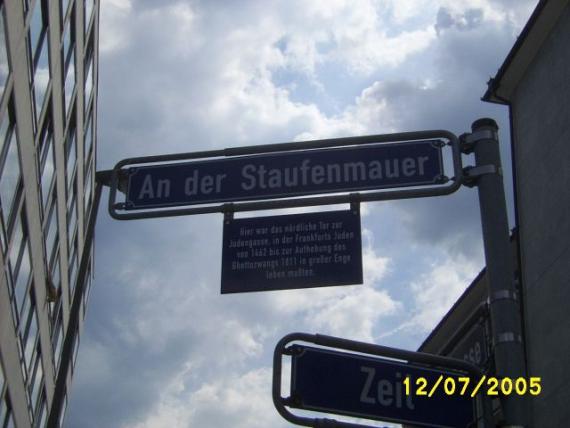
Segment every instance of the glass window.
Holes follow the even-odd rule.
[[[72,103],[72,97],[75,86],[76,79],[75,38],[75,28],[73,16],[73,9],[70,17],[67,21],[66,20],[62,45],[64,65],[64,95],[65,115],[68,116]]]
[[[24,352],[24,357],[27,369],[30,369],[33,358],[37,340],[38,330],[37,318],[35,310],[35,305],[30,305],[30,315],[27,321],[24,332],[23,346]]]
[[[85,285],[83,293],[83,303],[85,308],[87,307],[87,303],[91,289],[93,280],[92,276],[90,271],[88,271],[85,278]]]
[[[0,395],[0,427],[4,428],[7,424],[7,419],[10,415],[9,416],[10,410],[8,404],[4,396]]]
[[[58,425],[59,428],[62,428],[64,423],[66,413],[67,403],[67,394],[65,394],[64,397],[63,404],[61,410],[61,412],[59,416]]]
[[[40,168],[45,160],[49,140],[53,137],[51,112],[44,120],[44,125],[42,130],[41,137],[38,141],[38,148],[37,146],[38,154],[38,158],[40,161]]]
[[[5,424],[5,428],[15,428],[14,420],[12,414],[10,413]]]
[[[60,264],[59,257],[58,257],[53,267],[52,272],[52,280],[54,287],[59,290],[61,287],[61,269]]]
[[[9,273],[12,280],[13,292],[13,304],[15,305],[16,313],[20,315],[23,308],[29,281],[31,277],[31,264],[25,219],[25,212],[22,210],[15,223],[10,247],[9,258]]]
[[[32,54],[32,58],[35,58],[38,47],[44,35],[47,20],[44,21],[43,16],[43,9],[42,0],[37,0],[35,5],[30,23],[29,31],[30,37],[30,45]]]
[[[25,217],[22,216],[22,211],[17,218],[14,224],[12,232],[11,241],[9,260],[11,267],[11,271],[16,271],[20,260],[24,243],[25,231],[23,222],[25,222]]]
[[[8,116],[10,115],[6,114],[5,114],[0,125],[0,153],[1,155],[4,151],[4,147],[9,135],[8,133],[10,126],[9,128],[10,121]]]
[[[91,97],[91,93],[94,85],[93,80],[93,55],[91,54],[88,59],[88,62],[86,67],[87,73],[86,71],[85,84],[85,108],[87,108]]]
[[[4,389],[5,381],[4,373],[1,364],[0,365],[0,427],[4,427],[5,423],[5,421],[8,411],[8,404],[5,399]]]
[[[90,163],[88,171],[85,178],[84,187],[84,205],[85,219],[86,219],[85,223],[85,227],[87,227],[87,223],[89,219],[89,212],[91,203],[91,199],[93,186],[93,179],[92,175],[93,167],[93,163]]]
[[[30,280],[32,271],[31,270],[31,264],[29,251],[29,247],[27,238],[25,242],[24,253],[18,271],[15,276],[15,282],[14,289],[15,287],[16,308],[18,313],[22,312],[25,297],[27,294],[28,288],[28,284]]]
[[[6,141],[8,137],[9,126],[9,122],[8,114],[5,114],[0,123],[0,159],[2,158],[2,154],[4,151],[4,146]],[[0,239],[2,252],[6,253],[5,252],[7,248],[7,243],[8,241],[6,231],[7,225],[0,221]],[[2,219],[0,216],[0,220]]]
[[[91,17],[93,10],[94,4],[94,0],[85,0],[84,3],[84,7],[85,27],[85,33],[88,30],[90,21],[91,21]]]
[[[38,120],[41,113],[50,79],[49,58],[48,38],[46,37],[43,42],[37,64],[34,73],[33,84],[36,116],[36,120]]]
[[[73,297],[73,293],[75,289],[77,279],[78,267],[78,257],[77,244],[77,240],[74,240],[73,247],[74,248],[70,249],[71,255],[69,263],[69,296],[71,301]]]
[[[43,428],[47,426],[47,410],[46,403],[45,392],[42,392],[42,395],[40,407],[38,408],[37,413],[34,418],[37,422],[35,426],[35,428]]]
[[[50,270],[50,276],[51,284],[50,289],[51,297],[49,300],[49,311],[52,322],[55,321],[55,315],[62,301],[58,298],[61,296],[61,268],[60,264],[59,255],[56,255],[55,261]]]
[[[76,136],[75,127],[71,127],[67,138],[66,155],[66,178],[67,182],[68,198],[70,197],[71,193],[75,193],[75,189],[72,189],[71,186],[73,179],[75,175],[77,155],[77,151]]]
[[[59,260],[59,254],[57,254],[54,263],[51,265],[49,273],[49,280],[50,282],[48,291],[49,313],[50,319],[53,323],[58,310],[61,305],[61,266]]]
[[[31,0],[24,0],[23,3],[23,4],[24,15],[28,15],[26,14],[28,13],[30,8],[30,4]]]
[[[53,146],[53,139],[50,132],[49,138],[47,142],[46,151],[46,156],[43,162],[41,176],[41,182],[42,204],[44,211],[45,211],[49,197],[55,177],[55,166]]]
[[[64,93],[65,115],[68,116],[72,103],[73,91],[74,93],[76,79],[75,66],[75,56],[74,54],[67,70],[64,87]]]
[[[77,213],[76,200],[75,196],[70,200],[72,201],[70,207],[70,209],[68,213],[68,238],[70,238],[74,236],[76,230],[77,224]]]
[[[0,6],[0,101],[2,98],[10,70],[9,65],[8,56],[7,41],[5,29],[4,4],[3,6],[3,2]]]
[[[58,234],[57,207],[57,202],[54,196],[51,206],[50,211],[48,214],[48,220],[45,227],[48,228],[44,230],[45,241],[45,245],[47,260],[51,264],[55,253],[57,249]]]
[[[40,395],[41,387],[43,383],[43,371],[41,354],[40,345],[38,341],[33,364],[31,370],[31,374],[30,381],[28,385],[28,388],[32,410],[37,408]]]
[[[7,249],[7,237],[5,229],[3,222],[0,222],[0,244],[2,253],[5,253]]]
[[[62,49],[63,47],[64,70],[67,70],[72,53],[73,50],[72,45],[72,24],[71,19],[66,22],[64,31],[63,40],[63,44]]]
[[[1,401],[0,402],[0,428],[14,428],[14,423],[11,408],[11,404],[9,398],[7,390],[4,396],[0,396]]]
[[[8,224],[8,222],[17,191],[20,174],[20,168],[18,152],[18,143],[16,133],[13,126],[9,133],[9,141],[4,151],[6,152],[2,157],[3,162],[0,163],[1,167],[0,174],[0,205],[2,208],[5,224]]]
[[[74,344],[73,353],[73,365],[75,368],[78,353],[79,345],[79,335],[77,329],[75,332]]]
[[[69,7],[69,0],[60,0],[61,11],[61,15],[64,19],[66,17],[67,11]]]
[[[54,354],[54,361],[56,372],[58,368],[61,356],[62,347],[63,343],[63,316],[61,306],[58,312],[57,320],[53,331],[52,343]]]
[[[92,114],[90,113],[87,120],[87,124],[84,136],[84,158],[88,160],[90,153],[93,141],[92,124]]]

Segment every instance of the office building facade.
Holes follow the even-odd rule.
[[[92,275],[92,244],[86,237],[88,221],[92,209],[96,158],[98,43],[99,4],[97,0],[6,0],[0,2],[0,264],[3,268],[0,272],[0,428],[60,426],[65,416],[67,396],[71,382]]]

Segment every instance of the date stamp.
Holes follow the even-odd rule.
[[[477,381],[469,377],[457,377],[440,375],[432,384],[424,377],[418,377],[413,379],[409,376],[403,379],[404,392],[406,396],[424,396],[430,398],[435,394],[441,391],[448,396],[469,396],[474,398],[479,392],[488,396],[511,395],[523,396],[529,394],[532,396],[537,396],[542,392],[541,377],[535,377],[501,378],[484,375]]]

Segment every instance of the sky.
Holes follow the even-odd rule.
[[[469,131],[473,120],[490,116],[498,122],[511,227],[513,222],[507,107],[481,102],[489,78],[494,76],[536,5],[536,0],[472,0],[246,1],[102,0],[100,7],[100,45],[98,123],[98,170],[111,169],[121,158],[317,139],[445,128],[458,135]],[[95,279],[82,335],[66,419],[67,427],[153,428],[170,427],[252,428],[292,426],[278,415],[271,401],[272,351],[281,337],[293,331],[325,334],[415,350],[484,266],[480,219],[476,189],[462,188],[451,196],[365,203],[361,207],[364,284],[314,289],[220,295],[222,214],[211,214],[162,219],[119,221],[111,219],[106,210],[107,194],[103,195],[96,232]]]

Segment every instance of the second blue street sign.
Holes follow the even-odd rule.
[[[213,203],[281,198],[317,194],[442,184],[444,171],[441,140],[424,140],[391,144],[378,144],[367,146],[307,150],[284,153],[277,153],[206,160],[132,167],[125,170],[128,179],[124,210],[136,210]]]
[[[397,422],[430,427],[468,427],[474,422],[474,401],[468,396],[446,395],[441,387],[432,395],[418,395],[413,393],[407,394],[404,380],[409,376],[411,384],[415,386],[415,380],[421,377],[426,379],[428,385],[433,386],[439,377],[455,377],[459,375],[413,364],[407,364],[389,360],[301,345],[294,345],[288,350],[292,357],[291,396],[286,405],[296,408],[376,420]]]

